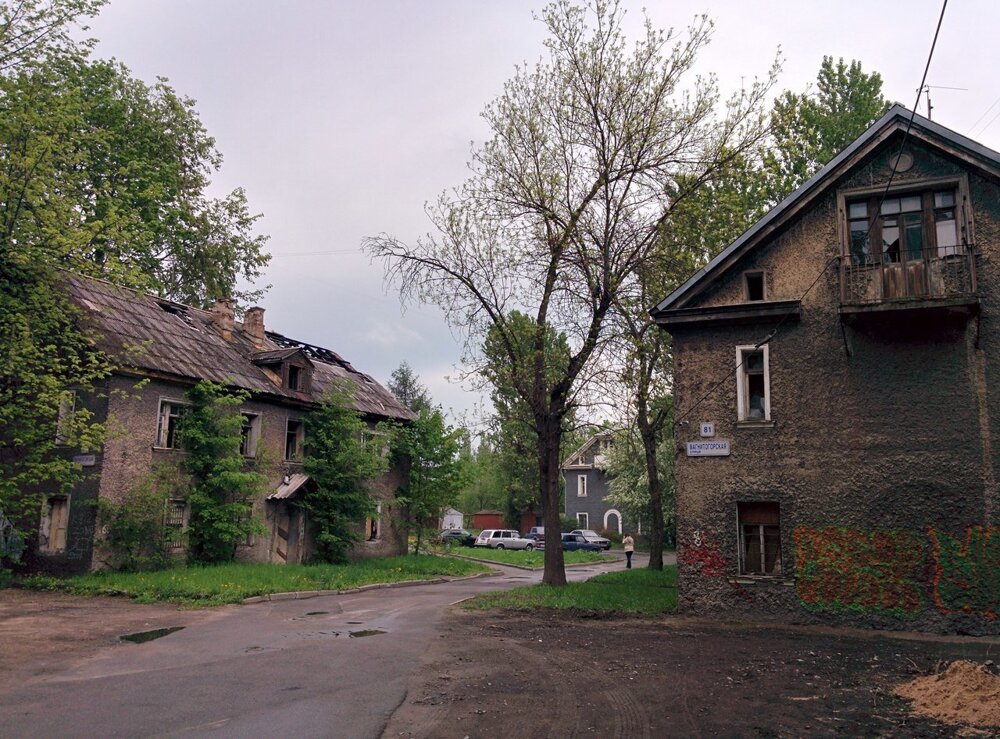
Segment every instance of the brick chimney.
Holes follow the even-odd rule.
[[[264,309],[260,307],[250,307],[246,312],[244,316],[243,325],[244,331],[251,341],[255,349],[263,349],[265,339],[264,314]]]
[[[236,300],[230,298],[218,298],[211,311],[213,324],[225,340],[232,341],[232,333],[234,325],[234,313]]]

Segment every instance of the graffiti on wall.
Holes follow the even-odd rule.
[[[913,614],[923,609],[925,600],[918,584],[926,547],[918,535],[907,531],[868,531],[832,526],[819,528],[797,527],[793,533],[796,569],[796,587],[799,598],[806,606],[894,612],[898,614]]]
[[[967,528],[965,536],[957,538],[929,527],[925,535],[909,531],[870,531],[832,526],[818,528],[800,527],[794,531],[797,594],[805,606],[891,612],[900,615],[917,614],[929,600],[944,614],[965,613],[995,620],[1000,612],[1000,529],[975,525]]]
[[[932,549],[933,570],[932,574],[933,596],[935,605],[945,613],[964,612],[995,620],[1000,609],[1000,528],[970,525],[963,540],[928,528],[928,536]]]
[[[687,544],[679,547],[678,560],[680,564],[692,567],[696,566],[701,575],[709,577],[722,577],[726,574],[725,560],[717,543],[699,531],[695,531]]]

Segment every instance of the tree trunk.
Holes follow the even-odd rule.
[[[660,479],[656,454],[657,441],[655,430],[649,421],[645,404],[640,402],[637,423],[644,450],[649,492],[652,523],[650,534],[650,548],[648,568],[652,570],[662,570],[663,565],[664,520],[662,494],[662,484]]]
[[[540,487],[545,533],[543,584],[562,586],[567,583],[565,571],[563,551],[561,546],[560,495],[562,478],[560,461],[561,424],[559,420],[550,418],[538,431],[538,452]]]

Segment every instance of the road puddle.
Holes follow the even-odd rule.
[[[370,629],[366,630],[349,632],[349,636],[352,638],[356,638],[382,634],[387,633],[386,631],[375,629]]]
[[[133,643],[143,643],[154,640],[183,629],[185,627],[179,626],[177,627],[169,627],[140,632],[133,633],[120,636],[121,640]]]

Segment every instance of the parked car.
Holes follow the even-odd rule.
[[[448,529],[441,532],[440,538],[442,543],[456,543],[464,546],[473,547],[477,538],[468,531],[464,529]]]
[[[525,534],[524,533],[524,538],[529,539],[537,543],[536,544],[544,542],[544,531],[543,527],[534,527],[532,530]]]
[[[584,530],[576,529],[569,533],[581,535],[589,542],[599,544],[603,550],[609,550],[611,546],[610,540],[604,537],[602,537],[593,530]]]
[[[484,529],[479,535],[475,542],[475,546],[480,547],[488,547],[498,549],[527,550],[532,550],[536,547],[534,541],[522,537],[518,531],[506,529]]]
[[[597,543],[587,541],[585,537],[580,533],[561,533],[561,545],[564,551],[574,551],[578,550],[585,551],[593,551],[598,552],[602,551],[602,546]]]

